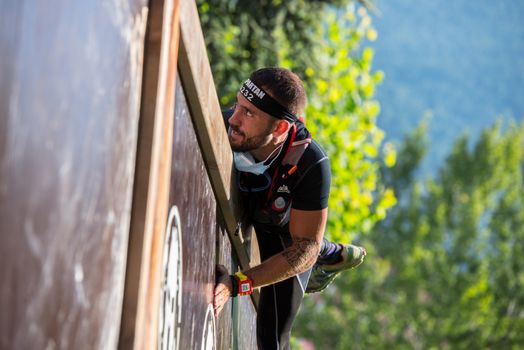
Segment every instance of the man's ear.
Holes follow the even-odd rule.
[[[278,120],[275,125],[275,128],[273,132],[276,137],[278,137],[288,132],[292,124],[285,120]]]

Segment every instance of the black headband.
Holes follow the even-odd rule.
[[[240,92],[246,99],[254,105],[261,110],[278,119],[284,119],[292,123],[298,119],[295,115],[291,113],[285,108],[277,101],[268,94],[262,89],[255,84],[248,78],[241,87]]]

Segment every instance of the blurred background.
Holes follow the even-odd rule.
[[[394,0],[355,1],[269,0],[254,2],[227,0],[197,1],[218,94],[223,108],[231,104],[241,82],[257,67],[278,65],[290,68],[304,78],[310,102],[305,113],[307,126],[330,155],[333,176],[327,237],[336,240],[362,243],[368,250],[366,261],[359,269],[343,274],[325,293],[307,296],[294,329],[295,349],[519,349],[524,347],[524,129],[524,2],[518,0],[449,2]]]
[[[428,156],[424,162],[424,174],[428,175],[434,173],[450,151],[453,140],[467,132],[474,142],[482,129],[490,126],[498,118],[506,120],[522,120],[524,115],[524,4],[519,1],[508,1],[492,2],[484,0],[474,2],[457,1],[447,4],[426,0],[420,1],[398,0],[392,1],[376,0],[375,4],[380,10],[380,15],[373,18],[376,29],[380,35],[370,44],[375,50],[374,68],[386,71],[386,77],[377,92],[377,98],[383,107],[378,122],[390,138],[400,140],[403,134],[415,127],[424,116],[429,117],[428,134],[431,145]]]

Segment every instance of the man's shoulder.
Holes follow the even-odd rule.
[[[298,166],[302,165],[306,165],[308,164],[312,165],[316,164],[320,162],[329,162],[328,156],[324,150],[321,146],[316,140],[312,139],[312,141],[307,149],[305,150],[303,155],[299,162]]]

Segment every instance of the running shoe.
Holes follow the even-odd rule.
[[[362,263],[366,254],[366,250],[362,247],[348,244],[343,246],[342,253],[341,251],[342,260],[334,264],[320,264],[317,262],[314,266],[306,289],[306,293],[312,293],[321,292],[330,285],[340,272],[357,267]]]

